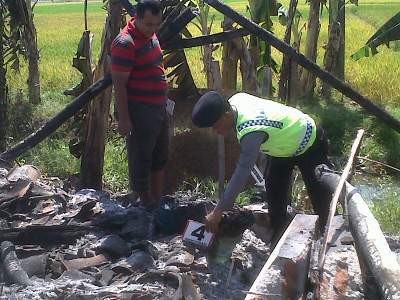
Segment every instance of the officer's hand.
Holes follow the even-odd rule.
[[[120,118],[118,122],[118,129],[119,133],[123,136],[125,136],[129,135],[132,130],[132,124],[130,119],[128,118]]]
[[[219,225],[222,215],[222,211],[215,209],[211,212],[211,213],[206,216],[205,225],[205,229],[209,232],[215,233],[218,231]]]

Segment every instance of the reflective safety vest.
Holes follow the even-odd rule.
[[[306,151],[314,142],[316,137],[316,126],[314,121],[311,117],[296,109],[273,101],[263,99],[244,93],[238,93],[231,97],[229,101],[231,105],[237,112],[236,131],[239,143],[245,135],[251,132],[260,131],[264,132],[268,135],[268,139],[261,145],[260,151],[268,155],[275,157],[291,157],[300,155]]]

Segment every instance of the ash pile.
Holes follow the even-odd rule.
[[[93,190],[83,190],[73,193],[63,188],[63,181],[43,178],[35,166],[25,165],[12,169],[0,168],[0,238],[1,244],[0,299],[243,299],[262,267],[270,252],[269,245],[258,237],[254,231],[248,229],[254,225],[256,218],[252,212],[236,208],[224,217],[218,239],[211,249],[205,250],[183,242],[181,235],[188,219],[202,221],[207,212],[213,208],[212,201],[196,193],[182,192],[164,198],[161,208],[155,213],[149,213],[139,207],[124,207],[119,196]]]

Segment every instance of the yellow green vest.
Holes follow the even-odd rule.
[[[268,155],[275,157],[290,157],[297,156],[303,153],[314,143],[316,136],[316,128],[314,120],[309,116],[294,108],[272,101],[263,99],[244,93],[239,93],[231,97],[229,101],[231,105],[237,112],[236,132],[239,143],[241,138],[250,132],[261,131],[268,134],[268,138],[261,146],[260,151]]]

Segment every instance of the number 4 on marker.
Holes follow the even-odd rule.
[[[204,234],[205,230],[205,226],[203,225],[199,227],[191,232],[191,236],[193,236],[197,238],[198,240],[199,241],[203,239],[204,239],[205,235]]]

